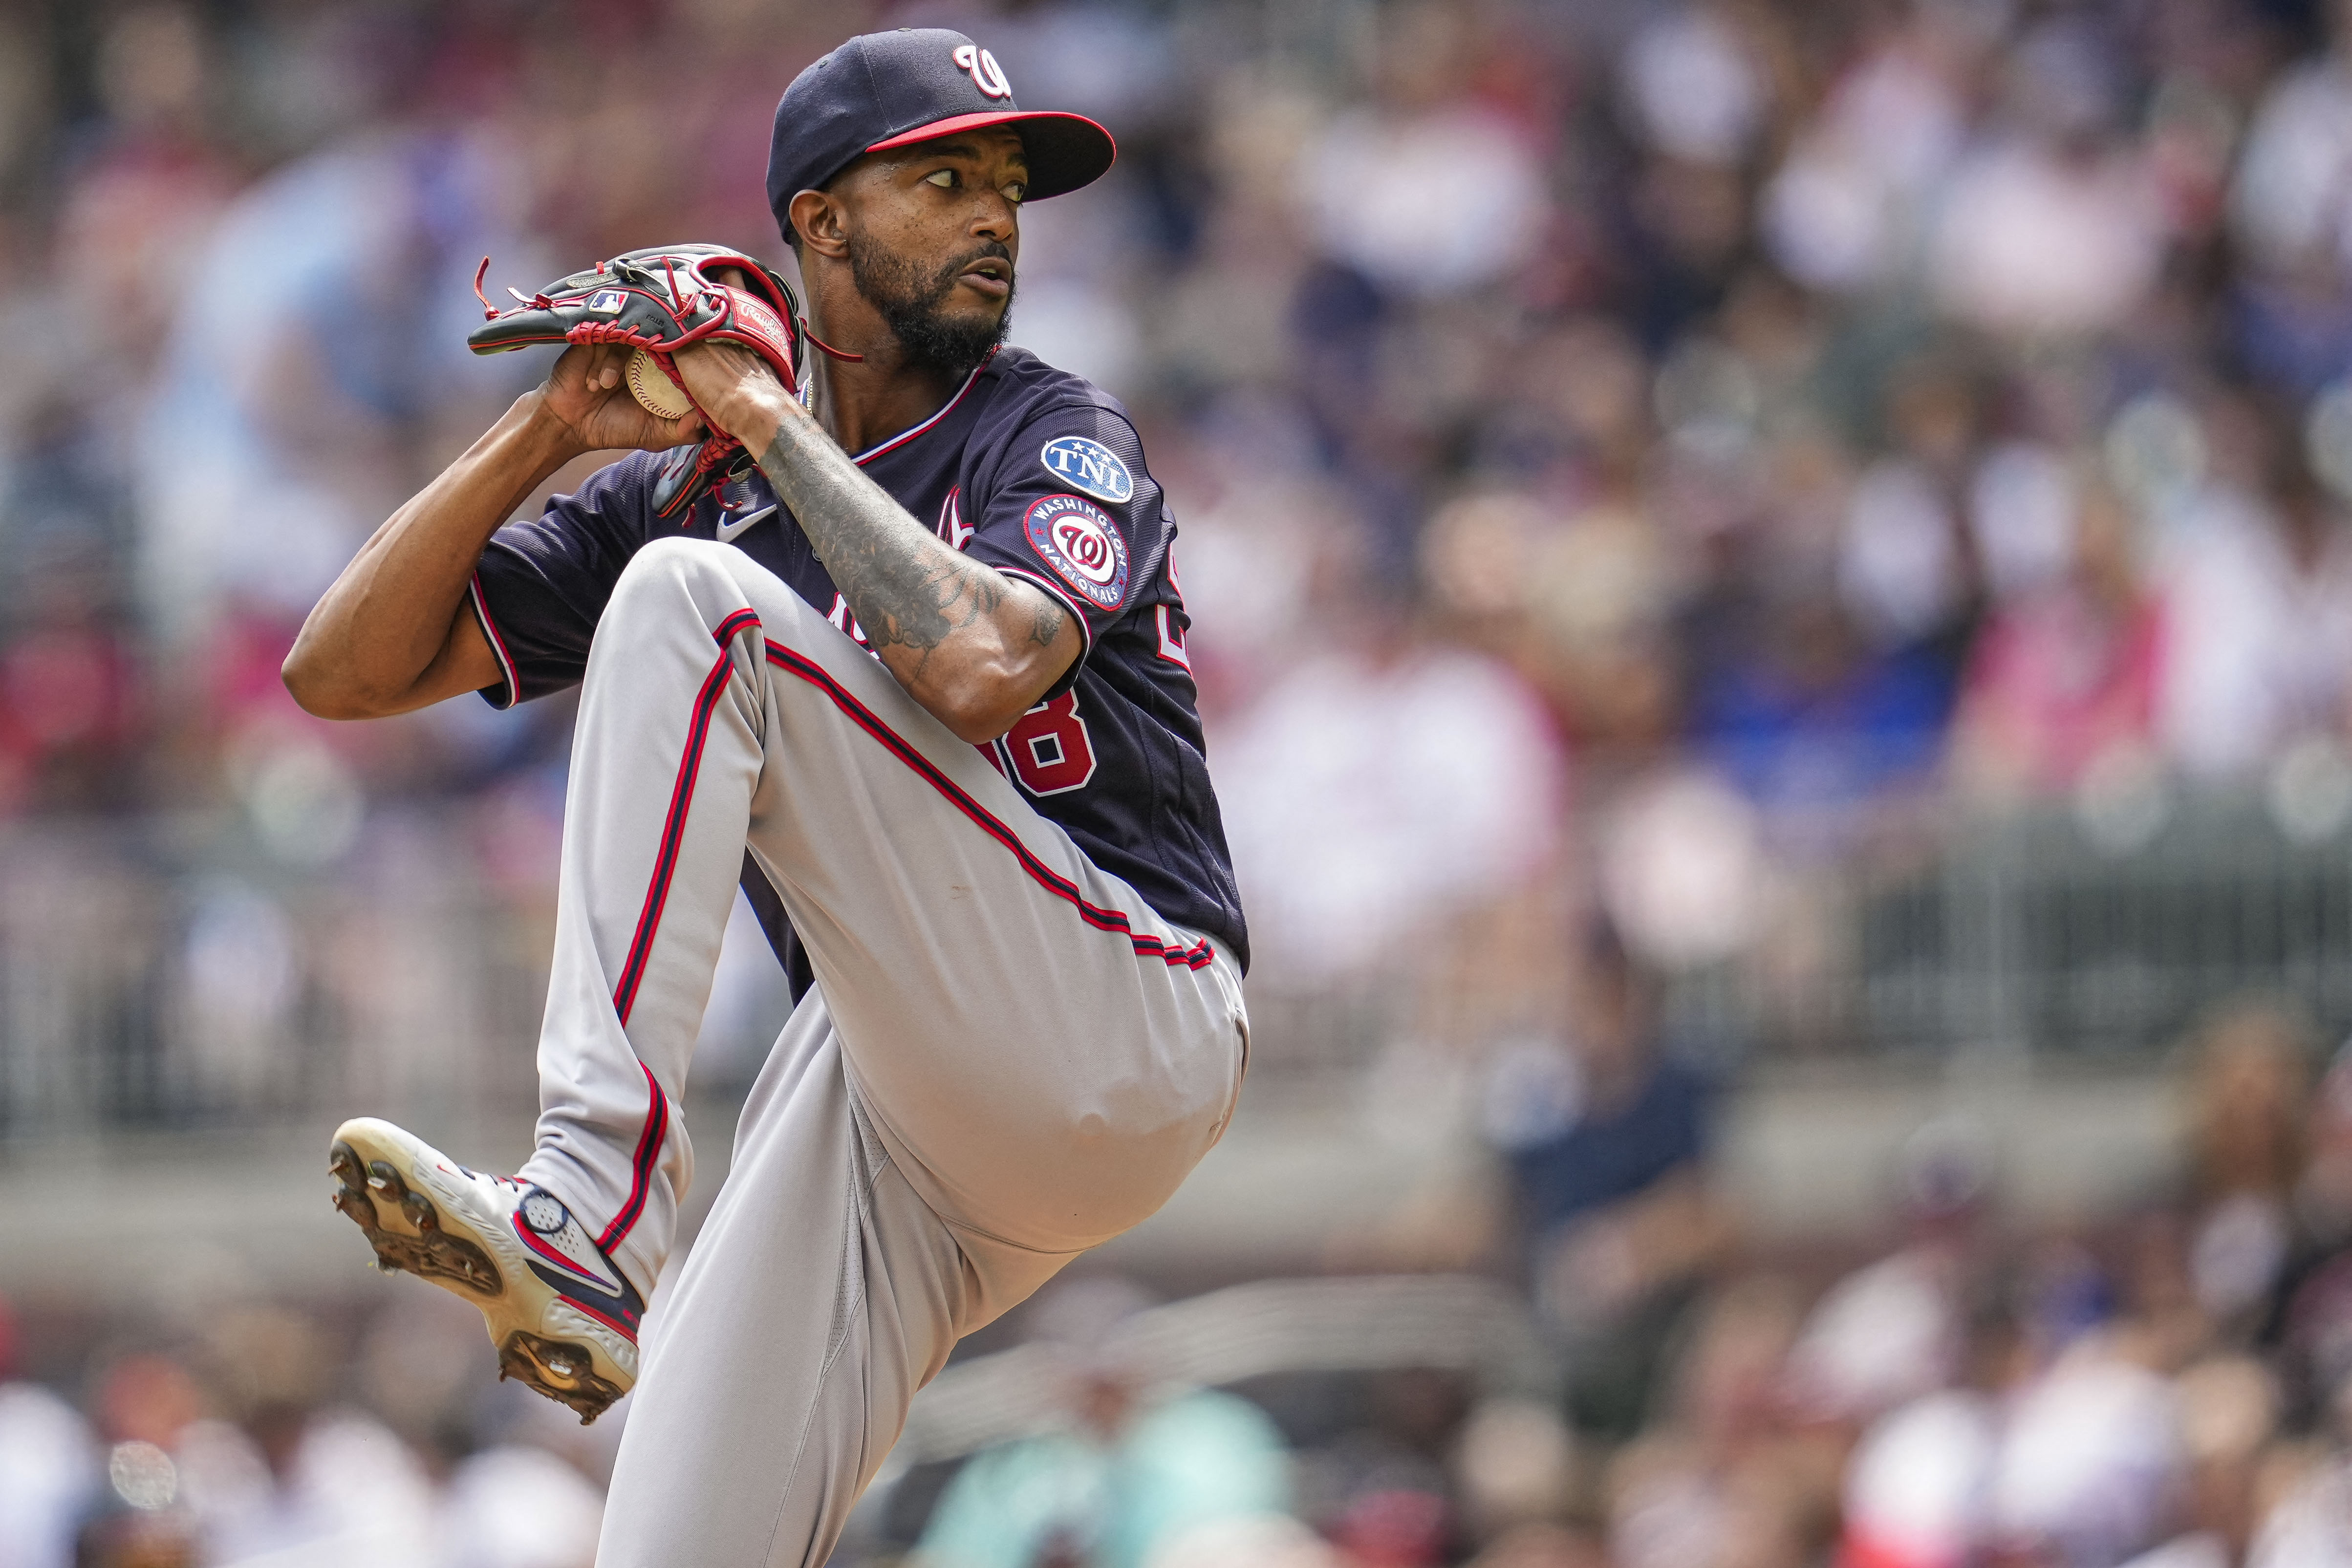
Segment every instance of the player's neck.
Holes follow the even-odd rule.
[[[856,455],[919,423],[938,412],[965,381],[969,371],[951,371],[929,361],[914,359],[881,316],[862,299],[835,300],[823,298],[823,290],[812,288],[808,325],[813,335],[851,360],[819,351],[811,354],[812,412],[845,452]]]
[[[950,372],[928,363],[907,363],[895,338],[887,338],[884,352],[835,343],[845,351],[865,353],[862,362],[841,362],[824,356],[813,371],[814,389],[811,407],[821,423],[845,451],[856,455],[919,423],[939,411],[962,383],[968,372]]]

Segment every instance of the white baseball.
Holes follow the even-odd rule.
[[[640,348],[632,354],[625,371],[626,384],[640,405],[659,418],[675,421],[689,413],[693,405],[684,389],[670,379],[649,351]]]

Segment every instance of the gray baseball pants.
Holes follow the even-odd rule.
[[[818,979],[782,1033],[742,1112],[731,1168],[689,1258],[657,1307],[619,1452],[600,1548],[600,1568],[760,1568],[820,1564],[900,1430],[912,1396],[942,1366],[955,1341],[1022,1301],[1076,1255],[1152,1214],[1223,1133],[1238,1092],[1248,1040],[1238,973],[1222,950],[1158,917],[1129,885],[1099,870],[982,754],[922,710],[877,661],[740,550],[711,542],[671,538],[645,547],[625,570],[597,628],[584,679],[566,813],[553,973],[539,1057],[542,1108],[536,1152],[519,1173],[566,1199],[647,1297],[664,1264],[693,1158],[676,1111],[746,849],[779,892]]]

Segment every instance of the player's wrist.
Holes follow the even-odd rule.
[[[734,344],[695,345],[677,354],[674,361],[688,391],[717,428],[742,442],[752,453],[762,453],[772,443],[784,420],[799,411],[793,396],[774,372],[750,351]]]
[[[753,454],[763,454],[773,442],[785,419],[799,412],[790,394],[770,377],[749,376],[708,409],[712,422],[740,441]]]
[[[592,450],[571,423],[553,409],[542,386],[529,390],[518,398],[493,434],[506,437],[517,454],[541,466],[543,476]]]

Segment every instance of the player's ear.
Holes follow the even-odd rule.
[[[804,190],[794,195],[787,210],[793,226],[806,248],[836,260],[847,254],[845,211],[839,198],[823,191]]]

